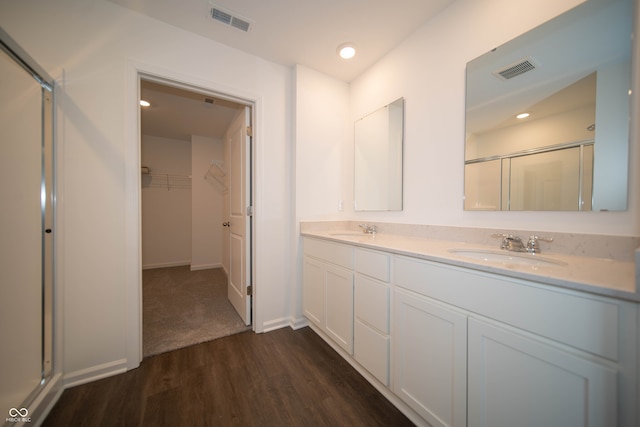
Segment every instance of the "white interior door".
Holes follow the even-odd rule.
[[[251,219],[248,215],[248,208],[251,203],[251,180],[249,176],[251,160],[251,138],[248,131],[250,127],[250,107],[245,107],[243,112],[234,121],[228,134],[229,172],[229,224],[230,236],[229,249],[230,255],[229,264],[228,298],[247,326],[251,323]]]

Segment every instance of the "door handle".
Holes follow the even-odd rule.
[[[230,222],[224,222],[222,225],[225,227],[230,227],[231,223],[230,225]]]

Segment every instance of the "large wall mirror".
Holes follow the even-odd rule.
[[[402,211],[404,108],[404,99],[400,98],[356,121],[354,128],[354,211]]]
[[[590,0],[468,63],[467,68],[464,210],[593,211],[618,211],[627,209],[630,108],[632,66],[633,0]]]

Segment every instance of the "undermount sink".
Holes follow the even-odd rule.
[[[340,237],[367,236],[365,233],[357,231],[341,231],[337,232],[330,232],[329,235],[332,236]]]
[[[540,256],[535,254],[478,249],[456,248],[448,251],[452,253],[463,257],[490,263],[497,263],[511,265],[534,266],[562,266],[567,265],[565,262]]]

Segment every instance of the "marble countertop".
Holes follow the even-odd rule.
[[[510,263],[509,261],[486,261],[473,259],[450,251],[452,249],[469,249],[506,252],[497,247],[470,243],[430,239],[423,237],[378,233],[374,235],[368,235],[350,230],[333,230],[302,230],[301,235],[309,237],[314,237],[371,249],[383,250],[392,253],[498,274],[509,277],[533,281],[553,286],[636,302],[640,302],[640,295],[636,290],[636,266],[634,262],[601,258],[577,256],[550,252],[542,253],[540,257],[557,261],[563,264],[526,265]],[[539,256],[524,254],[532,257]]]

